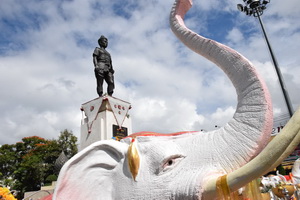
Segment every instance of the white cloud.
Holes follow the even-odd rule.
[[[229,119],[231,116],[231,119],[235,111],[235,108],[231,107],[229,107],[225,109],[221,108],[218,108],[215,113],[213,113],[211,117],[212,117],[212,121],[213,119],[216,123],[216,125],[220,124],[216,122],[221,122],[222,126],[224,123],[224,119]]]
[[[241,42],[243,42],[244,38],[242,33],[241,33],[239,29],[235,28],[233,28],[228,34],[226,37],[227,40],[231,41],[235,44],[237,44]]]

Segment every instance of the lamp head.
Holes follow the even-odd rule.
[[[260,0],[249,0],[248,3],[249,1],[250,8],[254,9],[252,8],[258,8],[256,7],[260,6]]]

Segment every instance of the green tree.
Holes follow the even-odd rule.
[[[62,131],[58,139],[58,143],[68,158],[70,158],[75,155],[78,151],[77,144],[77,137],[73,135],[72,131],[68,131],[66,128],[64,131]]]
[[[4,185],[12,187],[14,186],[13,173],[16,170],[17,156],[15,152],[16,148],[16,145],[11,145],[5,144],[0,147],[0,181],[1,185]]]
[[[15,189],[19,191],[18,199],[22,196],[25,191],[33,191],[38,190],[43,183],[45,174],[47,173],[47,163],[45,163],[44,158],[47,151],[47,147],[49,142],[43,138],[36,136],[26,137],[22,139],[22,142],[17,144],[16,152],[18,161],[16,168],[14,172],[14,177],[16,181]]]
[[[22,199],[24,192],[39,190],[42,185],[49,183],[56,179],[57,175],[54,165],[61,152],[64,151],[69,158],[77,153],[77,138],[73,135],[71,131],[63,130],[57,140],[49,140],[36,136],[26,137],[22,139],[22,142],[18,142],[15,144],[9,145],[7,144],[0,146],[0,183],[11,186],[15,190],[19,190],[18,199]]]

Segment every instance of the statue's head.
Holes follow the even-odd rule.
[[[108,44],[108,40],[105,36],[101,35],[102,36],[98,39],[98,43],[100,47],[106,48]]]

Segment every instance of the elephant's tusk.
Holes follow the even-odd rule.
[[[232,172],[227,175],[227,183],[230,189],[230,191],[234,191],[242,187],[248,183],[252,180],[260,177],[280,164],[296,147],[300,142],[300,107],[292,117],[281,132],[281,133],[274,138],[258,156],[242,167]],[[204,191],[204,199],[214,199],[215,195],[217,179],[212,179],[207,182]]]
[[[283,145],[284,141],[286,141],[287,145],[284,146],[285,148],[284,152],[281,155],[269,168],[264,174],[268,172],[276,167],[287,157],[291,154],[298,145],[300,141],[300,116],[297,112],[298,116],[297,118],[295,114],[294,116],[296,117],[291,118],[288,123],[278,136],[277,136],[273,139],[278,145],[275,144],[274,146],[280,147],[278,146]],[[287,135],[290,133],[297,133],[291,136]],[[283,131],[284,129],[284,133]]]

